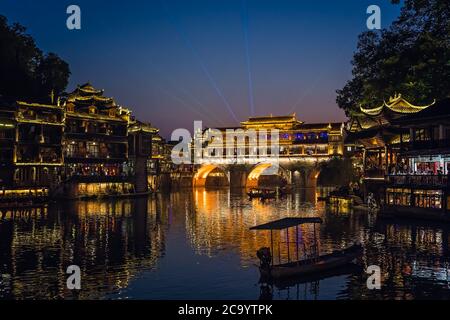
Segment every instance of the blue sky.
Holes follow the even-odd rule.
[[[335,90],[341,88],[351,76],[351,60],[358,34],[366,30],[367,7],[374,3],[382,8],[382,27],[388,26],[399,13],[401,5],[393,5],[387,0],[315,0],[162,0],[154,1],[130,0],[125,2],[103,1],[1,0],[0,13],[6,16],[10,22],[18,22],[24,25],[43,50],[57,53],[70,64],[72,74],[68,90],[79,84],[89,81],[115,98],[120,104],[131,108],[140,120],[153,122],[166,137],[175,128],[184,127],[192,130],[193,120],[201,120],[209,127],[234,125],[252,115],[285,114],[296,112],[298,119],[308,122],[344,121],[344,116],[335,103]],[[82,30],[71,31],[66,28],[66,8],[72,4],[80,5],[82,15]]]

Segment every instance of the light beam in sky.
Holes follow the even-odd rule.
[[[200,112],[214,123],[214,122],[218,122],[224,125],[224,121],[213,112],[211,114],[211,110],[208,110],[204,104],[189,91],[185,88],[178,85],[173,80],[169,78],[158,68],[157,68],[155,63],[150,63],[149,67],[153,73],[156,73],[158,77],[165,81],[175,92],[174,96],[180,96],[175,93],[178,92],[180,93],[192,101],[192,102],[200,107]]]
[[[180,25],[170,13],[169,9],[165,1],[163,0],[161,2],[169,20],[176,30],[178,34],[182,39],[185,44],[190,50],[194,57],[196,59],[207,78],[217,94],[222,100],[233,119],[238,123],[240,122],[236,116],[233,110],[222,92],[203,61],[184,30],[182,29]]]
[[[249,98],[250,112],[251,116],[255,115],[254,101],[253,90],[253,83],[252,78],[250,58],[249,49],[249,29],[248,6],[246,0],[242,0],[242,26],[244,37],[244,42],[246,58],[248,78],[248,90]]]

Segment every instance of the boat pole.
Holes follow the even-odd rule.
[[[273,230],[270,230],[271,244],[271,265],[273,266],[274,255],[273,246]]]
[[[281,235],[280,233],[280,238],[278,242],[278,252],[279,264],[281,264],[281,249],[280,245],[281,239]]]
[[[314,228],[314,238],[315,252],[316,258],[319,254],[318,249],[318,247],[316,232],[316,225],[315,223],[313,224]]]
[[[299,235],[298,233],[299,229],[298,228],[298,224],[296,227],[296,258],[298,262],[299,260]]]
[[[289,240],[289,228],[286,229],[286,230],[287,250],[288,262],[290,262],[290,255]]]

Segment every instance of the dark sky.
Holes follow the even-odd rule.
[[[374,3],[382,8],[382,27],[387,26],[399,14],[400,6],[390,4],[388,0],[295,0],[164,0],[152,1],[134,0],[122,1],[0,0],[0,12],[11,21],[25,25],[42,50],[56,52],[70,64],[72,73],[69,90],[82,83],[89,81],[116,99],[119,104],[129,107],[140,120],[153,122],[167,137],[174,128],[192,128],[194,120],[202,120],[207,127],[235,125],[252,115],[280,115],[295,112],[300,120],[311,122],[339,121],[346,119],[335,103],[335,90],[341,88],[351,76],[351,60],[358,34],[366,29],[367,7]],[[79,4],[82,14],[82,30],[70,32],[66,27],[66,7],[71,4]]]

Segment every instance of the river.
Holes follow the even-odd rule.
[[[0,218],[0,299],[278,299],[450,299],[449,260],[449,227],[417,221],[381,220],[376,214],[336,208],[327,208],[324,203],[316,201],[317,195],[324,190],[305,189],[277,200],[261,201],[248,199],[243,191],[193,189],[136,199],[99,200],[52,203],[46,208],[14,214],[8,213]],[[270,245],[270,233],[265,231],[250,231],[249,227],[287,216],[320,216],[324,222],[316,230],[321,252],[328,252],[351,245],[357,240],[365,246],[361,267],[343,268],[336,273],[276,285],[263,290],[259,282],[258,260],[254,252],[261,247]],[[82,274],[80,291],[69,291],[66,286],[66,270],[69,265],[79,265]],[[365,269],[372,264],[381,267],[381,290],[367,290]],[[299,231],[299,257],[312,246],[315,229],[310,225],[302,225]],[[287,259],[286,245],[282,243],[280,255],[276,250],[274,256]],[[297,249],[296,244],[291,242],[290,255],[295,258]],[[285,234],[276,235],[275,242],[284,241]]]

